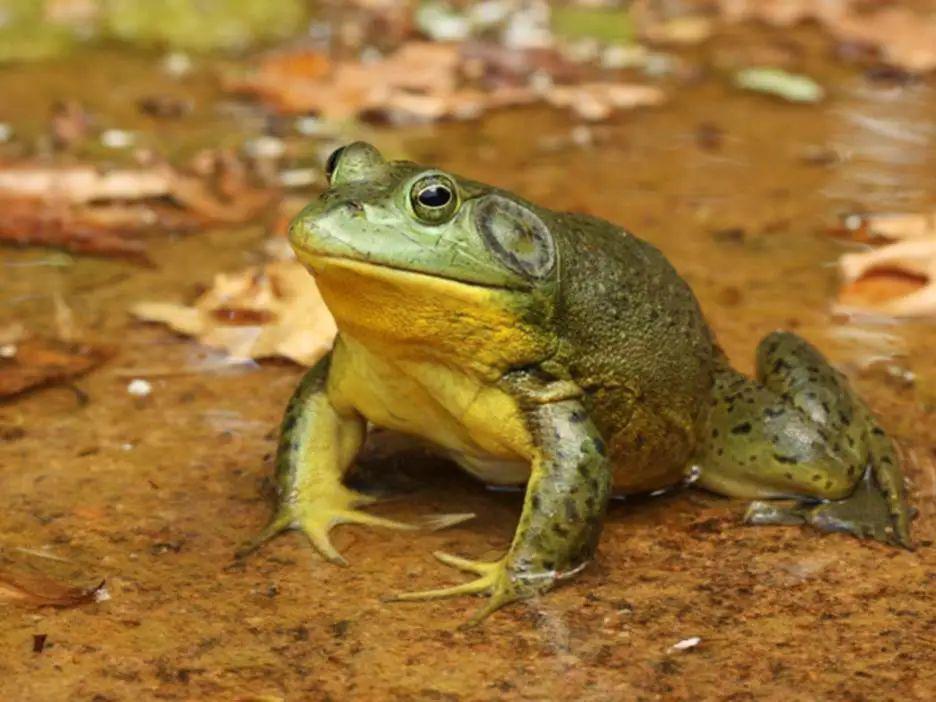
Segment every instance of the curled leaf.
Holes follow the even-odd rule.
[[[109,351],[87,345],[50,340],[27,339],[23,341],[5,344],[0,351],[0,398],[9,397],[43,386],[63,382],[84,374],[104,361],[111,355]]]
[[[252,359],[281,356],[305,365],[311,365],[327,352],[331,346],[336,330],[334,322],[324,303],[312,278],[299,262],[292,260],[272,262],[233,273],[217,274],[212,287],[190,306],[158,302],[141,302],[133,307],[132,313],[142,320],[163,323],[182,334],[193,336],[206,345],[226,350],[234,359]]]
[[[842,255],[840,262],[840,270],[847,284],[840,293],[839,308],[843,311],[867,311],[897,316],[926,316],[936,314],[936,238],[902,241],[869,251]]]
[[[0,602],[9,601],[36,607],[49,606],[60,608],[74,607],[106,599],[106,593],[104,580],[92,588],[78,588],[67,585],[39,573],[11,573],[0,569]]]

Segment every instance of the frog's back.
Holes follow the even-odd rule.
[[[581,215],[556,213],[553,224],[559,248],[561,290],[556,322],[568,359],[565,364],[576,382],[585,390],[590,411],[607,442],[615,468],[615,488],[621,492],[653,490],[677,482],[686,471],[711,392],[716,350],[711,334],[692,291],[655,247],[604,221]]]

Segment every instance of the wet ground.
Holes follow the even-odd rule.
[[[55,298],[65,302],[84,337],[114,346],[116,358],[76,384],[90,399],[82,406],[69,388],[51,388],[0,405],[0,545],[4,559],[22,564],[39,551],[42,566],[85,586],[105,577],[110,600],[62,611],[2,605],[0,698],[11,700],[240,699],[341,700],[655,700],[928,700],[936,697],[936,449],[932,436],[936,406],[936,324],[847,321],[829,313],[837,283],[834,261],[847,246],[824,235],[839,213],[852,210],[921,211],[936,200],[936,89],[932,81],[900,88],[870,81],[855,69],[829,64],[818,54],[806,64],[832,91],[822,107],[794,106],[731,91],[714,79],[679,89],[667,108],[627,114],[585,132],[564,115],[541,109],[499,113],[477,122],[366,134],[388,149],[510,189],[553,208],[583,210],[622,224],[661,247],[694,288],[723,346],[739,367],[750,372],[757,339],[777,327],[793,328],[824,350],[851,378],[905,450],[913,503],[919,508],[914,553],[798,528],[741,526],[742,504],[695,491],[617,503],[610,510],[597,560],[581,576],[545,597],[503,610],[470,632],[456,629],[480,604],[471,598],[416,604],[384,604],[387,593],[431,587],[459,577],[430,558],[434,549],[485,558],[506,548],[519,513],[520,495],[491,492],[446,466],[414,459],[383,462],[379,482],[396,486],[396,498],[373,509],[400,520],[437,512],[476,512],[477,519],[442,532],[407,534],[340,526],[333,535],[350,568],[326,565],[296,533],[280,537],[244,563],[232,560],[234,549],[263,524],[271,509],[265,490],[279,415],[302,370],[282,362],[233,369],[193,342],[132,320],[126,310],[139,299],[185,300],[214,274],[261,260],[265,228],[259,225],[152,243],[155,268],[82,257],[65,266],[46,250],[0,250],[0,324],[20,319],[39,331],[55,327]],[[156,59],[100,54],[83,61],[2,70],[3,119],[25,130],[55,100],[74,95],[122,125],[134,124],[133,100],[145,91],[164,90],[195,95],[199,109],[183,126],[148,128],[164,144],[209,142],[229,125],[210,108],[210,80],[196,77],[179,86],[159,76]],[[134,398],[125,388],[137,376],[154,383],[150,397]],[[814,155],[829,148],[848,157],[832,164]],[[683,651],[671,647],[692,636],[700,643]],[[38,634],[48,636],[42,653],[32,652]]]

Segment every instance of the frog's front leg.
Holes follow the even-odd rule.
[[[331,363],[331,353],[306,373],[288,404],[281,427],[276,460],[276,478],[279,503],[273,517],[259,535],[241,548],[237,555],[246,555],[277,534],[288,529],[298,529],[304,532],[316,549],[330,562],[345,565],[345,561],[332,544],[328,535],[332,527],[346,522],[400,529],[414,529],[418,527],[364,513],[356,508],[374,500],[343,486],[342,477],[356,456],[364,440],[366,429],[365,419],[351,408],[337,408],[329,397],[327,385]]]
[[[596,548],[610,491],[612,476],[603,440],[578,399],[565,399],[542,404],[535,404],[525,411],[532,442],[531,474],[527,486],[523,509],[511,546],[504,557],[494,562],[476,562],[437,552],[436,557],[445,564],[478,575],[477,579],[451,587],[393,596],[390,600],[422,600],[466,594],[487,594],[490,598],[468,624],[475,624],[503,605],[544,592],[558,581],[578,573],[588,562]]]

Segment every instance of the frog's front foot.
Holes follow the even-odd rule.
[[[891,545],[913,548],[909,532],[909,523],[913,515],[910,509],[895,515],[885,496],[874,480],[873,470],[868,469],[852,494],[843,499],[823,502],[800,502],[786,507],[775,502],[755,501],[750,504],[744,518],[745,522],[751,524],[809,524],[824,532],[846,532],[860,538],[869,538]]]
[[[507,604],[534,596],[552,584],[553,574],[549,574],[548,582],[542,582],[537,585],[511,572],[507,565],[507,557],[493,562],[473,561],[442,552],[432,554],[444,564],[478,576],[476,579],[454,586],[409,593],[398,594],[388,597],[386,601],[415,601],[444,598],[463,595],[488,595],[488,601],[463,627],[467,628],[477,625],[493,612]]]
[[[261,533],[241,547],[236,554],[237,558],[244,557],[281,532],[292,529],[300,530],[306,535],[313,546],[325,559],[334,564],[345,566],[347,562],[332,544],[328,534],[332,528],[341,524],[355,524],[410,531],[423,529],[433,531],[448,527],[473,518],[472,513],[430,515],[419,519],[418,523],[410,523],[384,518],[361,511],[358,507],[375,502],[376,498],[356,492],[341,485],[325,490],[317,490],[315,496],[303,500],[293,495],[282,496],[278,509]]]

